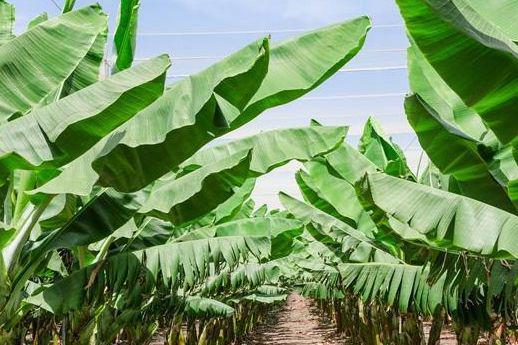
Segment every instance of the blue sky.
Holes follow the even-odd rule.
[[[373,27],[368,35],[364,48],[346,67],[358,71],[338,73],[305,98],[284,106],[269,110],[249,124],[220,140],[226,140],[256,133],[260,131],[282,127],[306,126],[312,117],[327,125],[350,125],[348,141],[356,145],[363,125],[368,116],[374,116],[401,147],[405,148],[411,167],[416,168],[421,150],[406,120],[403,109],[403,94],[409,91],[405,68],[407,41],[397,7],[393,0],[180,0],[142,0],[138,32],[143,34],[138,39],[136,58],[145,58],[164,53],[171,54],[173,64],[170,70],[171,82],[175,80],[174,76],[196,72],[213,63],[215,58],[229,54],[250,42],[271,32],[273,41],[282,40],[297,33],[274,33],[280,30],[305,29],[309,30],[363,15],[371,16]],[[258,204],[267,203],[275,207],[279,205],[275,194],[279,189],[298,196],[293,174],[299,164],[290,164],[259,180],[254,196]],[[15,3],[17,16],[16,31],[22,32],[30,19],[45,11],[52,15],[58,14],[59,10],[51,0],[18,0],[10,2]],[[102,1],[98,1],[110,17],[111,33],[116,20],[118,0]],[[199,32],[264,31],[263,33],[201,34]],[[77,0],[76,7],[88,5],[91,1]],[[177,33],[177,35],[153,35],[157,33]],[[56,4],[61,5],[61,0],[55,0]],[[395,69],[377,69],[387,67]],[[181,33],[198,33],[187,35]],[[328,96],[339,96],[333,99]]]

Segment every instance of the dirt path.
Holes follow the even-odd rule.
[[[311,307],[308,300],[296,294],[289,295],[286,303],[276,317],[260,326],[250,339],[243,342],[243,345],[331,345],[345,344],[344,342],[336,332],[334,326],[328,323],[326,324],[315,312],[311,312]]]

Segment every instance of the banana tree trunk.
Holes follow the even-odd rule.
[[[430,345],[440,345],[440,337],[442,329],[444,324],[445,318],[445,313],[444,309],[439,309],[434,315],[432,321],[432,323],[427,344]]]

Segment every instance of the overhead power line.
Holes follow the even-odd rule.
[[[403,96],[407,93],[402,92],[404,93],[389,93],[367,94],[355,94],[343,95],[321,96],[310,96],[299,98],[302,100],[330,100],[349,99],[370,98],[393,97],[398,97]]]
[[[226,57],[225,55],[220,55],[218,56],[180,56],[178,57],[172,56],[172,60],[174,61],[193,60],[217,60],[222,59]],[[361,52],[373,53],[396,52],[406,52],[407,48],[390,48],[388,49],[362,49]],[[146,61],[152,58],[148,57],[144,57],[146,58],[139,58],[133,59],[136,61]]]
[[[341,69],[336,72],[339,72],[344,73],[353,72],[374,71],[398,70],[403,70],[407,69],[407,67],[403,65],[398,65],[400,66],[377,66],[373,67],[355,68],[351,68]],[[171,74],[167,76],[168,79],[189,77],[189,74]]]
[[[62,9],[55,0],[50,0],[53,5],[60,11],[62,11]]]
[[[267,29],[253,30],[242,30],[220,31],[196,31],[188,32],[190,31],[178,32],[142,32],[136,34],[139,36],[196,36],[219,35],[233,35],[262,34],[267,33],[271,34],[280,33],[292,33],[309,32],[315,29],[313,28],[306,28],[304,29],[277,29],[271,30]],[[372,26],[372,29],[389,28],[399,28],[404,26],[401,24],[388,24],[384,25],[376,25]]]

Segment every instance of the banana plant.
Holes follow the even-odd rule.
[[[516,298],[516,241],[511,240],[516,236],[516,215],[473,199],[436,188],[429,184],[418,184],[416,180],[430,181],[413,175],[408,168],[395,169],[389,164],[378,162],[393,162],[398,165],[405,161],[400,150],[385,136],[373,118],[369,119],[359,145],[361,153],[344,142],[339,149],[306,163],[305,168],[297,173],[297,179],[306,203],[281,194],[281,202],[293,216],[307,222],[307,228],[313,239],[323,244],[336,259],[322,262],[322,254],[316,254],[322,264],[312,268],[312,277],[304,291],[311,296],[332,299],[337,291],[360,296],[362,300],[396,307],[399,311],[433,315],[439,320],[443,309],[467,329],[469,323],[484,324],[492,313],[498,313],[509,322],[515,322]],[[366,144],[378,146],[365,150]]]

